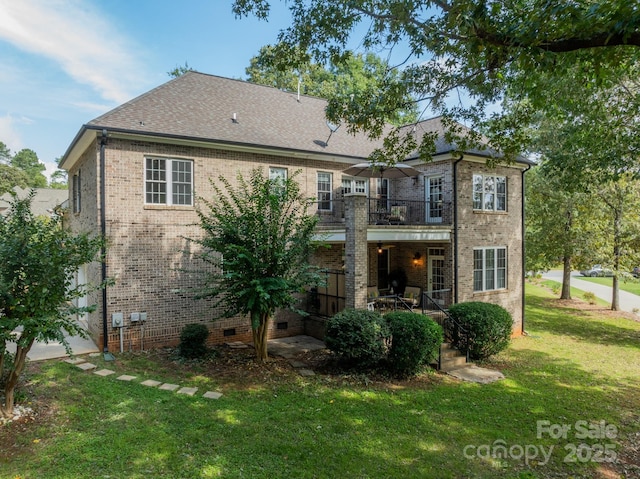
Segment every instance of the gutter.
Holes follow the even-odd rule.
[[[457,171],[457,164],[462,161],[465,155],[461,153],[459,158],[453,163],[453,197],[454,205],[453,214],[454,248],[454,287],[453,304],[458,304],[458,256],[459,258],[458,249],[458,194]]]
[[[526,272],[526,255],[525,232],[525,173],[534,165],[530,165],[521,172],[521,186],[522,190],[521,213],[521,219],[522,223],[521,227],[522,253],[522,276],[521,280],[523,281],[522,292],[521,334],[526,334],[525,329],[525,303],[526,297],[525,293],[524,280]]]
[[[113,355],[108,350],[107,304],[107,289],[106,282],[107,278],[106,247],[104,241],[106,238],[106,215],[105,206],[106,202],[105,181],[106,170],[105,163],[105,151],[107,143],[107,130],[103,128],[100,143],[100,169],[99,173],[100,177],[99,181],[100,185],[100,221],[101,235],[103,239],[103,243],[101,250],[101,279],[103,287],[102,290],[102,311],[103,333],[103,351],[105,360],[114,360]]]

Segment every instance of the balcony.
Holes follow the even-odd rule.
[[[368,225],[406,225],[410,226],[425,225],[452,225],[452,203],[442,201],[434,202],[390,199],[368,198],[367,203]],[[311,211],[319,216],[319,226],[344,226],[344,199],[339,199],[316,202],[312,205]]]

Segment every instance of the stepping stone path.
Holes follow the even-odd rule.
[[[178,394],[193,396],[197,393],[198,388],[194,387],[180,387],[180,385],[161,382],[153,379],[146,379],[138,384],[148,387],[156,387],[161,390],[170,391],[174,391]],[[84,371],[88,371],[98,369],[95,364],[88,362],[81,358],[68,358],[64,362],[71,364]],[[208,391],[203,394],[203,398],[216,400],[222,397],[222,393],[214,391]],[[94,371],[97,376],[106,377],[115,374],[115,371],[107,369],[102,369]],[[135,376],[123,374],[115,378],[121,381],[132,382],[138,378]]]

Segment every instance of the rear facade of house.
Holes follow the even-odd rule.
[[[325,101],[236,80],[189,72],[83,125],[67,151],[62,166],[69,171],[70,195],[66,224],[75,231],[105,232],[108,242],[104,271],[114,284],[79,301],[98,307],[84,318],[93,339],[111,350],[136,350],[176,344],[185,324],[202,323],[209,327],[211,344],[252,339],[248,318],[221,319],[209,300],[195,300],[189,290],[198,286],[198,277],[190,272],[204,267],[197,259],[197,245],[190,240],[199,236],[197,210],[200,198],[215,201],[211,182],[222,176],[234,184],[239,173],[246,176],[257,166],[272,178],[294,175],[308,196],[318,199],[312,211],[319,216],[318,234],[330,247],[320,249],[312,260],[326,269],[327,284],[300,297],[300,306],[311,314],[305,318],[287,310],[278,312],[270,333],[270,338],[304,334],[322,337],[322,320],[346,307],[368,307],[372,287],[381,295],[402,293],[394,281],[400,269],[407,277],[406,285],[419,292],[418,309],[446,308],[454,302],[483,301],[501,304],[514,316],[514,334],[522,331],[523,286],[522,197],[525,162],[490,169],[481,150],[458,153],[441,140],[433,161],[426,163],[414,157],[406,160],[421,173],[404,179],[349,177],[342,171],[366,159],[377,144],[362,135],[349,135],[343,127],[332,133],[324,118]],[[99,283],[104,265],[92,262],[78,271],[78,282]],[[417,133],[443,129],[438,118],[414,126]]]

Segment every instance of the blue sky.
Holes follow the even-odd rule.
[[[14,152],[27,147],[35,151],[50,173],[55,170],[55,159],[63,154],[82,125],[103,113],[169,80],[167,72],[188,62],[189,66],[201,72],[235,78],[245,78],[245,68],[263,45],[275,42],[279,30],[287,26],[290,18],[288,10],[279,1],[274,1],[274,10],[268,23],[251,18],[236,19],[231,11],[231,0],[27,0],[0,0],[0,139]]]

